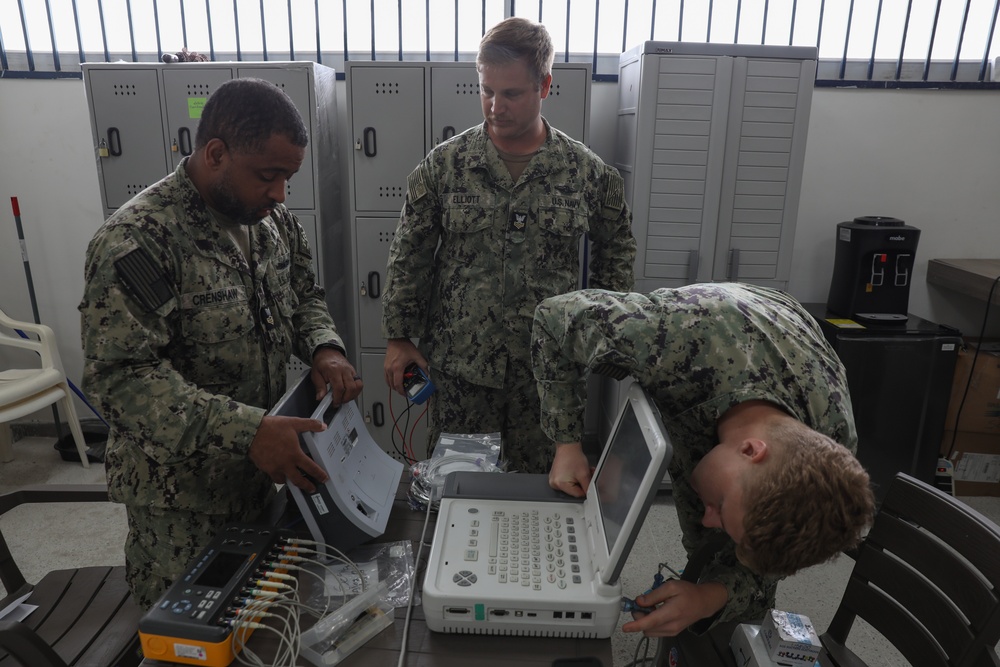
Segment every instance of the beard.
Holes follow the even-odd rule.
[[[277,203],[273,202],[268,206],[255,208],[248,205],[237,196],[227,173],[211,188],[211,203],[213,208],[236,223],[242,225],[249,226],[257,224],[265,217]]]

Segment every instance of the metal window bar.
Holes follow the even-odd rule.
[[[234,21],[236,29],[235,30],[236,52],[236,60],[239,62],[243,60],[242,55],[242,47],[239,26],[240,22],[239,17],[239,7],[238,0],[233,0],[233,5]]]
[[[980,70],[978,80],[982,82],[985,78],[989,60],[990,49],[992,45],[994,35],[998,17],[998,11],[1000,11],[1000,0],[995,0],[992,13],[992,19],[989,29]]]
[[[844,45],[835,61],[821,55],[826,64],[817,75],[817,85],[869,85],[873,87],[935,87],[1000,88],[990,77],[996,27],[1000,14],[1000,1],[934,2],[932,22],[929,9],[918,17],[912,0],[891,15],[884,0],[859,23],[862,4],[850,1],[845,26],[841,24],[844,6],[831,5],[835,10],[828,18],[826,0],[794,0],[790,3],[774,3],[764,0],[734,0],[723,13],[713,0],[697,3],[669,0],[677,12],[676,40],[685,41],[685,27],[706,19],[704,38],[707,43],[733,20],[732,40],[739,44],[745,35],[755,42],[758,26],[761,44],[783,42],[783,36],[768,35],[768,27],[788,20],[788,46],[816,21],[815,45],[829,52],[823,38],[826,30]],[[104,61],[123,58],[149,59],[138,45],[155,41],[158,58],[164,45],[162,8],[169,4],[180,16],[179,25],[172,14],[170,31],[179,26],[182,47],[189,48],[189,28],[195,28],[207,43],[209,60],[247,59],[248,45],[239,28],[247,25],[247,0],[232,0],[231,18],[220,11],[226,0],[204,0],[205,16],[195,18],[188,13],[190,0],[119,0],[126,12],[109,10],[112,0],[92,0],[97,12],[82,12],[78,0],[44,0],[44,10],[28,13],[26,0],[16,0],[16,12],[9,2],[0,18],[0,76],[80,76],[76,65],[100,57],[87,51],[83,37],[92,22],[98,24]],[[360,54],[351,51],[350,35],[358,32],[350,23],[346,0],[340,0],[343,37],[340,51],[323,51],[324,12],[337,12],[336,2],[313,0],[311,11],[315,25],[315,54],[302,53],[295,43],[307,37],[302,28],[296,29],[298,8],[289,0],[283,2],[288,31],[288,46],[275,49],[268,44],[269,8],[280,7],[281,0],[259,0],[260,53],[252,57],[291,59],[307,58],[337,67]],[[591,61],[595,79],[616,80],[617,53],[610,53],[607,44],[617,42],[616,27],[600,25],[601,0],[589,5],[563,0],[565,36],[559,56],[562,61]],[[367,56],[374,60],[413,58],[414,46],[404,40],[413,34],[403,29],[404,2],[416,4],[421,0],[397,0],[395,10],[380,14],[375,0],[369,2],[370,49]],[[489,9],[502,4],[503,16],[517,15],[515,0],[481,0],[479,21],[459,10],[476,11],[454,0],[453,45],[443,45],[455,61],[471,57],[460,49],[460,37],[467,34],[469,23],[486,32]],[[621,25],[621,51],[629,49],[629,26],[642,30],[647,19],[650,40],[674,37],[672,27],[657,24],[657,13],[663,3],[651,0],[649,15],[628,0],[604,0],[623,10]],[[896,32],[901,34],[894,74],[884,70],[893,63],[877,59],[881,39]],[[592,44],[586,45],[571,31],[583,12],[596,11]],[[926,26],[929,21],[925,58],[905,60],[908,44],[913,52],[914,25]],[[379,48],[376,29],[395,19],[395,54]],[[424,0],[423,57],[433,59],[431,43],[432,0]],[[951,38],[957,41],[953,57],[934,59],[935,48]],[[70,29],[76,34],[76,53],[60,51],[58,43]],[[981,59],[963,61],[961,52],[976,48],[985,39]],[[123,43],[127,27],[127,56],[109,45],[109,35],[117,31],[116,43]],[[152,12],[152,30],[137,22],[137,8]],[[874,24],[871,46],[853,43]],[[218,40],[220,29],[230,21],[235,37],[227,35],[224,44]],[[50,46],[36,54],[31,42],[47,40]],[[10,36],[18,34],[24,41],[12,52]],[[544,1],[538,0],[537,20],[542,20]],[[863,48],[863,57],[850,57]],[[56,21],[67,22],[57,31]]]
[[[937,0],[931,34],[929,41],[928,49],[923,71],[922,80],[927,82],[929,73],[932,55],[934,47],[940,15],[941,5],[941,0]]]
[[[135,34],[133,21],[131,4],[131,0],[126,0],[126,10],[128,26],[128,30],[131,48],[131,51],[133,62],[138,60],[135,37]]]
[[[27,62],[29,71],[34,71],[35,69],[33,53],[32,53],[24,10],[23,0],[18,0],[18,6],[21,22],[22,30],[27,57]]]
[[[86,58],[83,46],[81,30],[80,27],[79,12],[77,4],[77,0],[72,0],[72,4],[75,30],[77,41],[79,62],[82,63],[86,62]],[[160,47],[159,40],[159,27],[157,23],[157,47],[159,52]]]
[[[61,70],[54,25],[52,18],[52,14],[50,0],[45,0],[45,6],[48,22],[50,41],[52,48],[53,66],[55,71],[58,72]]]
[[[955,81],[957,75],[959,64],[962,45],[964,41],[965,33],[968,21],[968,17],[970,8],[970,0],[966,0],[965,4],[965,8],[963,13],[962,24],[959,34],[955,55],[949,79],[951,81]]]

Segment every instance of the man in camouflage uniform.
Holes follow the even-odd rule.
[[[650,636],[674,636],[690,626],[699,632],[720,621],[759,621],[773,604],[777,579],[804,567],[823,562],[856,543],[871,519],[874,505],[867,474],[854,457],[857,439],[844,368],[812,318],[794,299],[780,292],[757,286],[720,283],[657,290],[647,295],[586,290],[546,299],[535,312],[532,357],[541,398],[543,428],[557,444],[549,484],[576,496],[584,495],[590,481],[590,466],[580,447],[587,374],[590,370],[620,379],[631,375],[658,407],[674,448],[669,470],[685,548],[691,556],[706,542],[727,535],[694,582],[670,581],[636,601],[657,610],[622,627],[626,631],[641,631]]]
[[[311,255],[303,229],[283,204],[287,180],[300,169],[308,139],[306,129],[291,100],[272,83],[241,78],[222,85],[209,97],[197,132],[194,152],[171,174],[136,196],[105,222],[88,247],[81,310],[85,385],[111,426],[106,456],[109,495],[126,506],[130,530],[125,547],[128,582],[138,604],[149,608],[225,522],[254,520],[275,493],[275,484],[287,481],[310,491],[315,488],[305,475],[323,482],[328,475],[299,449],[298,432],[323,430],[321,421],[264,415],[285,391],[286,365],[291,353],[312,363],[312,378],[320,397],[332,390],[337,403],[354,399],[362,386],[343,348],[311,266]]]
[[[551,85],[552,43],[543,25],[512,17],[492,28],[482,40],[477,61],[485,122],[436,147],[409,176],[406,200],[391,247],[383,301],[382,333],[388,340],[385,363],[386,384],[403,395],[403,370],[413,361],[430,373],[438,391],[430,400],[430,446],[442,431],[462,433],[502,432],[504,457],[511,470],[547,472],[552,450],[539,425],[538,395],[530,367],[530,327],[535,306],[544,298],[578,288],[580,240],[586,232],[591,242],[590,285],[625,291],[633,286],[634,239],[620,175],[587,148],[551,126],[541,117],[541,104]],[[419,339],[420,351],[410,340]]]

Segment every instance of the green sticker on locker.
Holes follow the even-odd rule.
[[[205,97],[188,97],[188,108],[189,118],[194,119],[200,119],[202,115],[202,112],[207,100]]]
[[[485,605],[480,603],[474,605],[474,612],[475,620],[480,621],[485,620]]]

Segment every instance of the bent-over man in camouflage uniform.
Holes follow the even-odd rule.
[[[430,373],[438,389],[430,404],[432,447],[440,432],[472,433],[501,431],[505,458],[512,470],[545,473],[551,460],[551,446],[539,427],[538,397],[530,367],[530,328],[535,307],[544,298],[578,288],[580,240],[587,233],[591,246],[589,285],[616,290],[632,289],[635,246],[621,175],[584,146],[551,126],[541,117],[541,105],[551,85],[552,43],[544,26],[521,18],[509,18],[491,29],[482,39],[477,60],[485,122],[437,146],[409,176],[405,205],[391,247],[383,301],[382,332],[388,340],[385,368],[386,383],[402,395],[404,367],[414,361]],[[419,338],[419,352],[410,340]]]
[[[650,396],[660,410],[674,449],[669,468],[685,549],[691,554],[721,529],[731,537],[701,571],[698,582],[669,581],[636,601],[658,609],[623,626],[626,632],[642,631],[649,636],[674,636],[698,622],[698,632],[719,621],[760,620],[773,603],[778,578],[829,559],[857,542],[873,514],[874,503],[867,474],[854,457],[857,441],[845,370],[811,316],[790,296],[764,287],[719,283],[657,290],[648,295],[585,290],[547,299],[535,311],[532,358],[542,405],[542,424],[557,446],[549,485],[579,497],[590,483],[590,468],[580,446],[587,371],[592,370],[621,379],[630,375]]]
[[[84,384],[111,426],[105,461],[110,497],[126,505],[129,531],[125,549],[128,581],[137,603],[149,608],[221,526],[227,522],[253,520],[274,494],[275,483],[288,482],[313,491],[305,473],[323,482],[325,471],[300,451],[298,432],[322,430],[321,421],[264,415],[285,391],[286,365],[291,353],[312,363],[312,379],[320,396],[331,390],[337,403],[354,399],[362,389],[316,282],[306,237],[296,218],[283,205],[287,180],[298,171],[305,154],[307,131],[291,100],[272,83],[242,78],[221,85],[208,99],[196,134],[195,151],[172,173],[128,202],[99,229],[87,251],[84,297],[80,305],[85,362]]]

